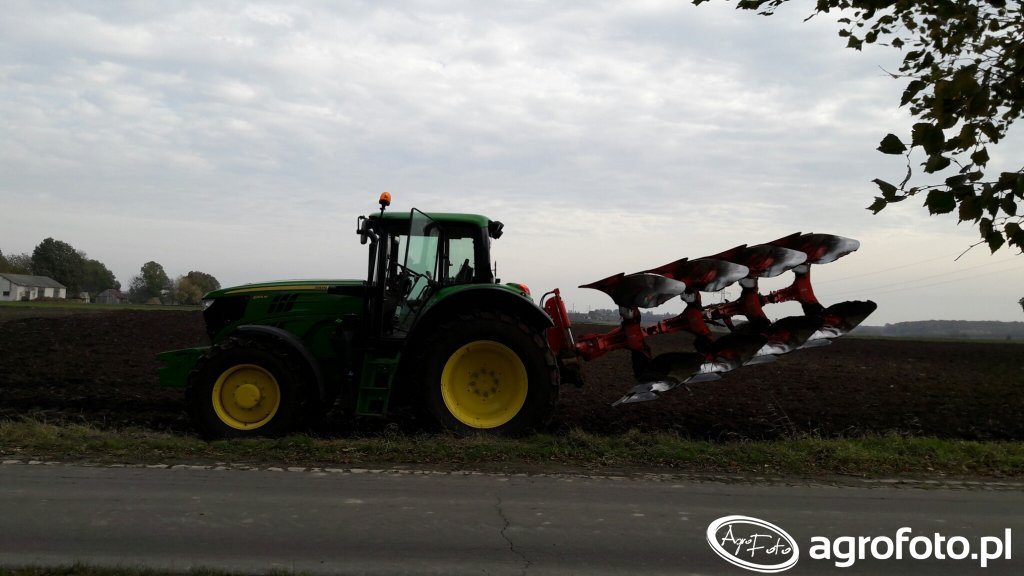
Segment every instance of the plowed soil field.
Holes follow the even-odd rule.
[[[779,358],[777,363],[740,369],[719,381],[673,390],[654,402],[610,407],[611,403],[634,385],[627,352],[612,353],[586,366],[587,385],[563,387],[560,404],[549,427],[553,432],[574,428],[593,433],[616,433],[634,429],[645,431],[672,431],[694,438],[727,439],[767,439],[806,434],[829,437],[884,433],[971,439],[1024,439],[1024,343],[934,342],[844,338],[825,348],[800,351]],[[115,311],[92,313],[9,308],[0,310],[0,418],[32,417],[52,422],[84,422],[101,428],[132,427],[189,432],[182,391],[160,389],[156,378],[158,351],[208,344],[199,311]],[[335,409],[317,433],[335,435],[369,432],[389,426],[411,431],[420,429],[415,419],[398,410],[390,419],[353,419]],[[657,352],[689,349],[689,338],[680,334],[653,338]],[[582,326],[577,332],[602,331],[608,327]]]

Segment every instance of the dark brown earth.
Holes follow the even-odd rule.
[[[654,402],[613,407],[609,405],[634,384],[627,352],[612,353],[586,366],[587,385],[580,388],[565,386],[550,428],[552,432],[575,428],[592,433],[613,433],[636,429],[643,431],[669,431],[696,438],[725,439],[764,439],[806,434],[827,437],[893,433],[971,439],[1024,439],[1024,345],[1015,343],[933,342],[844,338],[825,348],[800,351],[780,358],[775,364],[738,369],[720,381],[673,390]],[[200,312],[124,311],[65,315],[55,310],[41,314],[19,311],[19,318],[0,314],[0,418],[32,417],[52,422],[81,422],[104,428],[131,426],[156,430],[188,431],[182,392],[158,387],[156,352],[207,344]],[[355,421],[336,411],[318,432],[332,436],[397,426],[414,432],[418,425],[400,411],[388,420],[370,419]],[[652,339],[657,351],[688,348],[686,336],[669,335]]]

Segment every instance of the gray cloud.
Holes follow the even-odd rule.
[[[907,127],[909,120],[895,105],[902,85],[886,78],[881,68],[895,68],[895,55],[879,48],[860,54],[844,49],[832,23],[818,17],[807,23],[796,5],[769,19],[735,11],[726,2],[696,7],[679,1],[478,3],[434,1],[383,3],[112,3],[9,2],[0,25],[0,184],[0,250],[26,252],[47,235],[62,238],[110,265],[123,283],[147,260],[159,260],[172,275],[200,268],[229,283],[298,276],[358,276],[364,259],[351,233],[355,216],[372,210],[377,192],[395,192],[396,207],[481,212],[508,222],[510,231],[497,246],[503,278],[527,280],[539,290],[561,285],[579,306],[610,307],[603,297],[571,287],[622,270],[634,270],[802,230],[831,231],[863,239],[862,252],[822,271],[824,276],[889,267],[960,249],[973,241],[973,232],[899,205],[874,218],[864,210],[874,193],[870,178],[903,170],[872,150],[883,133]],[[887,295],[877,318],[884,321],[936,316],[979,317],[973,306],[932,313],[904,304],[921,297],[907,290]],[[1006,305],[983,313],[989,319],[1019,313],[1011,288],[998,288],[993,297]],[[949,284],[933,297],[946,301],[963,299],[965,285]],[[942,262],[933,270],[957,275],[964,266]]]

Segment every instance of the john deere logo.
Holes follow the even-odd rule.
[[[717,519],[708,526],[707,539],[710,546],[720,557],[739,567],[761,573],[777,573],[787,570],[795,565],[799,558],[799,549],[795,539],[782,529],[771,523],[752,517],[733,515]]]

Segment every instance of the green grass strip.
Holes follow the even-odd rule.
[[[747,441],[715,442],[692,440],[669,433],[648,434],[635,431],[611,437],[575,431],[562,435],[540,434],[517,439],[482,437],[457,438],[445,435],[407,435],[386,433],[377,436],[321,439],[299,434],[277,439],[253,439],[206,442],[195,437],[132,429],[112,431],[81,425],[55,425],[33,421],[0,421],[0,459],[76,462],[159,464],[204,464],[221,463],[318,467],[417,466],[447,469],[472,469],[514,471],[535,471],[577,469],[591,471],[636,471],[817,477],[833,475],[850,475],[867,477],[924,476],[1024,478],[1024,442],[986,442],[890,436],[833,439],[819,438],[794,438],[775,441]]]
[[[63,566],[42,566],[0,567],[0,576],[231,576],[244,573],[199,568],[183,571],[152,569],[141,567],[102,567],[79,563]],[[302,574],[278,570],[273,570],[261,573],[269,576]]]

